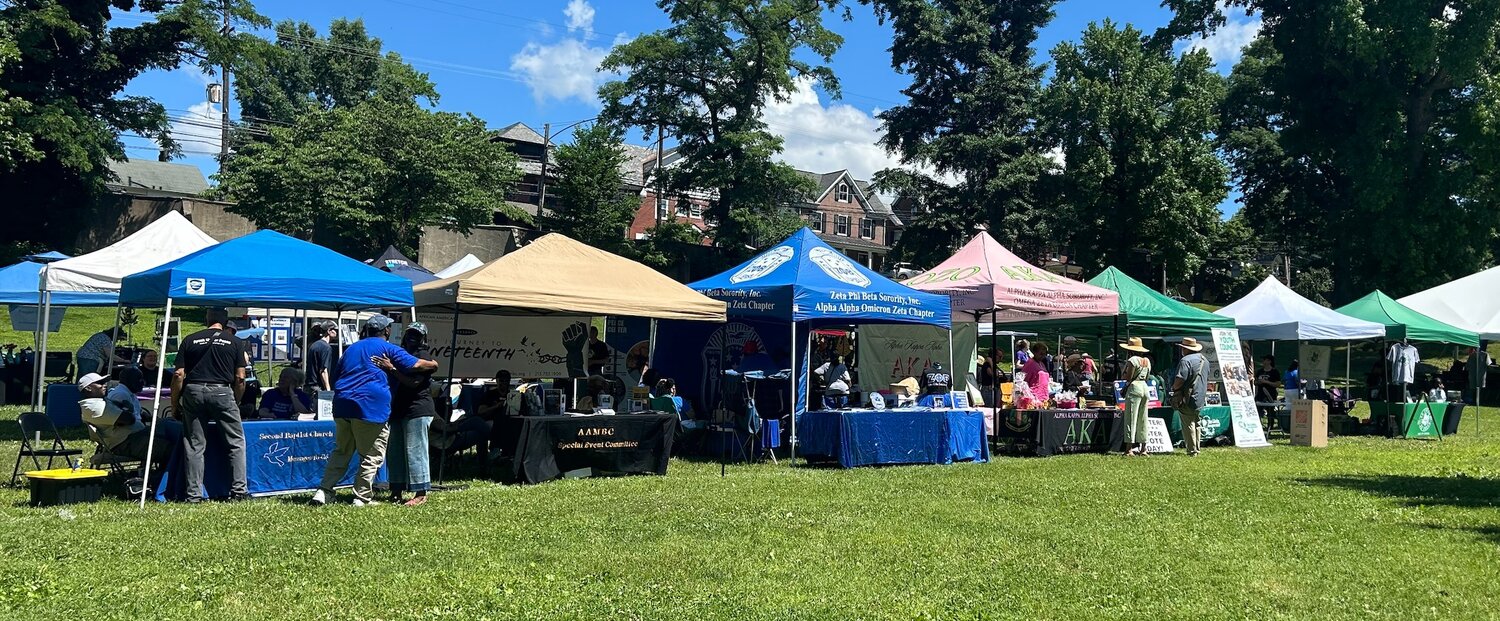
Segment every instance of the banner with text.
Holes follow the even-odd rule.
[[[585,375],[585,359],[589,334],[588,318],[516,317],[485,315],[460,315],[458,323],[458,335],[454,340],[452,317],[421,318],[428,327],[432,355],[439,364],[438,376],[448,375],[450,356],[455,364],[452,373],[455,377],[491,378],[500,369],[509,370],[514,378],[556,378],[581,377]]]
[[[858,327],[858,365],[862,387],[867,390],[879,390],[908,377],[916,377],[933,361],[940,362],[960,378],[975,371],[977,324],[971,322],[953,323],[952,340],[953,354],[949,359],[949,332],[939,327],[890,324],[872,324]]]
[[[1244,448],[1270,446],[1266,438],[1255,403],[1251,376],[1245,364],[1237,329],[1222,329],[1214,328],[1212,334],[1216,353],[1223,378],[1223,392],[1230,408],[1236,446]]]

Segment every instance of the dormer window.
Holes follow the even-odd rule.
[[[842,182],[837,186],[836,193],[836,201],[845,203],[850,202],[850,189],[847,183]]]

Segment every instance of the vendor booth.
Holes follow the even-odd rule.
[[[1413,310],[1457,328],[1477,333],[1482,341],[1479,346],[1480,357],[1467,363],[1476,409],[1481,401],[1481,389],[1487,387],[1488,374],[1493,370],[1493,362],[1485,351],[1486,347],[1500,337],[1500,296],[1493,293],[1500,290],[1500,267],[1495,267],[1401,298],[1400,302]],[[1476,433],[1479,428],[1479,417],[1475,415]]]
[[[267,305],[296,309],[349,310],[380,308],[410,308],[413,300],[410,282],[317,245],[266,230],[206,248],[154,268],[125,277],[121,283],[120,304],[138,307],[163,306],[169,322],[175,306],[217,307]],[[333,420],[260,422],[244,422],[251,493],[261,495],[311,490],[316,484],[333,445]],[[227,485],[216,479],[228,476],[226,468],[205,463],[205,490],[227,492]],[[165,364],[153,381],[151,411],[160,411],[161,399],[169,397],[165,373]],[[158,491],[162,497],[173,484],[173,464],[181,461],[174,455]],[[167,341],[165,333],[159,346],[165,360]],[[356,459],[341,484],[352,480]],[[158,417],[153,417],[153,443]]]
[[[34,332],[33,349],[29,356],[6,356],[0,367],[0,382],[4,387],[4,404],[33,404],[31,392],[39,370],[44,378],[62,373],[60,368],[49,373],[45,368],[34,367],[36,359],[48,359],[40,355],[41,295],[38,286],[40,274],[46,263],[68,258],[58,252],[35,257],[41,261],[27,260],[0,269],[0,303],[9,305],[12,330]],[[62,324],[66,307],[75,306],[114,306],[118,296],[113,292],[60,292],[52,296],[52,304],[46,327],[46,332],[57,332]],[[48,414],[55,427],[67,427],[82,424],[76,408],[58,408]],[[55,367],[66,367],[72,352],[64,352],[51,364]],[[69,399],[59,398],[60,402],[70,403]],[[59,390],[70,390],[61,386]]]
[[[549,234],[492,262],[457,275],[416,286],[415,301],[423,321],[429,325],[434,356],[447,376],[489,378],[499,369],[513,370],[515,378],[560,379],[585,374],[590,320],[595,317],[641,317],[653,320],[647,360],[654,356],[655,320],[721,323],[725,320],[725,304],[704,296],[646,266],[556,234]],[[602,473],[639,472],[664,474],[672,438],[677,422],[675,415],[653,412],[628,415],[575,417],[564,414],[526,417],[510,422],[500,450],[512,463],[512,478],[533,483],[554,478],[569,470]],[[505,325],[530,321],[554,322],[534,331],[513,332]],[[635,438],[621,443],[606,440],[613,434]]]
[[[1385,325],[1345,315],[1306,299],[1273,277],[1269,277],[1244,297],[1218,310],[1216,314],[1234,319],[1244,340],[1253,341],[1347,341],[1384,338],[1386,331]]]
[[[696,360],[675,369],[663,368],[663,373],[678,372],[710,389],[718,384],[718,374],[741,363],[740,355],[768,351],[775,360],[792,362],[792,409],[790,437],[794,456],[799,448],[799,417],[818,418],[819,407],[809,404],[809,350],[814,330],[826,327],[872,324],[907,324],[950,328],[951,307],[946,296],[920,292],[888,279],[852,261],[805,228],[732,270],[689,285],[694,289],[726,303],[731,321],[721,332],[681,336],[685,348],[697,348]],[[890,451],[927,463],[929,458],[941,460],[940,451],[915,455],[910,436],[887,436]],[[929,425],[919,434],[923,442],[941,442],[939,425]],[[807,446],[831,452],[836,441],[822,437],[805,441]],[[852,437],[850,442],[880,442],[880,438]],[[815,428],[829,433],[842,427],[832,424]],[[892,427],[868,426],[863,429],[878,431]],[[982,432],[970,440],[982,442]]]
[[[1414,310],[1377,290],[1364,297],[1336,310],[1341,314],[1382,324],[1385,328],[1385,339],[1389,341],[1408,340],[1422,342],[1436,342],[1475,347],[1479,346],[1480,338],[1478,333],[1450,325]]]
[[[94,252],[44,265],[38,278],[38,287],[41,297],[43,325],[49,322],[54,297],[70,293],[116,294],[120,289],[121,280],[128,275],[152,268],[218,243],[192,224],[178,212],[170,211],[161,217],[116,243]],[[38,346],[38,357],[44,359],[47,352],[47,333],[43,331]],[[42,391],[33,391],[33,409],[41,409]],[[38,375],[33,386],[42,386],[42,378]]]
[[[439,271],[434,274],[436,278],[440,279],[455,276],[484,265],[484,263],[473,254],[466,254],[465,256]]]

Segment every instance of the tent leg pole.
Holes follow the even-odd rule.
[[[450,333],[450,344],[447,380],[443,396],[450,401],[449,412],[449,422],[451,422],[452,397],[450,396],[455,375],[456,353],[456,345],[458,330],[459,309],[456,301],[452,318],[452,329]],[[446,458],[449,451],[445,448],[440,456],[439,479],[436,486],[442,487],[445,470]],[[481,473],[485,472],[488,461],[488,450],[485,455],[481,455]],[[460,388],[460,398],[462,395],[462,388]]]
[[[139,501],[139,507],[143,509],[146,497],[146,491],[149,486],[149,473],[154,449],[155,433],[160,417],[160,403],[166,365],[165,360],[166,349],[173,306],[173,299],[169,296],[166,301],[164,322],[164,326],[158,352],[159,360],[152,404],[152,421],[148,438],[148,449],[142,465],[142,489]]]
[[[798,414],[798,402],[802,396],[799,390],[800,372],[795,321],[791,321],[791,385],[792,391],[789,465],[795,465],[797,442],[796,430]]]
[[[44,382],[48,341],[48,330],[50,322],[51,299],[49,290],[42,293],[42,309],[39,328],[41,332],[40,341],[40,349],[33,355],[36,378],[33,389],[33,411],[42,411],[43,394],[45,390]]]
[[[111,376],[114,369],[114,361],[117,356],[114,351],[114,342],[111,342],[110,354],[106,362],[106,371],[104,375],[107,380]],[[117,334],[120,328],[120,313],[122,305],[117,301],[114,317],[114,324],[111,333],[112,339]]]
[[[307,375],[309,369],[308,358],[309,336],[309,326],[307,310],[303,308],[301,315],[302,347],[301,346],[302,369],[304,376],[304,385],[307,380],[314,379]]]
[[[345,339],[342,330],[342,310],[338,310],[336,317],[336,331],[337,329],[340,345],[340,357],[342,358],[343,355],[347,346],[347,339]]]
[[[950,392],[947,398],[950,407],[952,408],[953,390],[959,376],[958,372],[958,368],[955,361],[952,331],[951,323],[947,334],[947,340],[950,376]],[[963,380],[965,384],[965,392],[967,387],[967,379],[966,374]]]
[[[990,356],[993,369],[992,376],[992,392],[990,405],[993,412],[998,412],[1000,405],[1000,387],[999,374],[1000,370],[997,352],[997,336],[995,333],[995,325],[996,311],[991,310],[991,327],[992,327]],[[976,338],[977,340],[978,327],[976,324]]]
[[[658,320],[653,317],[650,322],[648,349],[648,358],[646,362],[646,367],[642,369],[642,377],[641,382],[644,382],[645,371],[654,366],[654,355],[657,343]],[[649,389],[654,387],[646,387]]]

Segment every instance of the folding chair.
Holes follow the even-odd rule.
[[[66,458],[82,455],[83,450],[67,449],[55,427],[45,414],[38,412],[26,412],[21,414],[17,421],[21,429],[21,445],[10,483],[14,486],[23,457],[31,457],[37,469],[42,469],[39,457],[48,457],[48,469],[52,468],[54,458]],[[39,437],[50,439],[49,448],[40,448],[33,442]]]
[[[127,476],[140,470],[141,460],[130,457],[126,457],[113,454],[105,445],[99,430],[93,424],[87,424],[86,427],[88,431],[90,440],[94,442],[96,446],[95,452],[90,459],[90,463],[94,468],[107,467],[112,475],[121,476]]]

